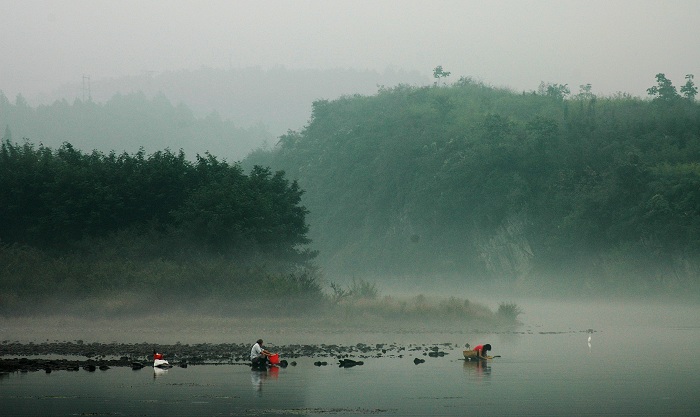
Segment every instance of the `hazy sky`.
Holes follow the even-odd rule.
[[[432,78],[432,69],[438,65],[453,73],[449,82],[468,75],[492,85],[510,87],[517,90],[534,90],[541,81],[568,84],[574,94],[581,84],[592,83],[594,93],[609,94],[621,91],[644,97],[646,88],[654,84],[654,75],[663,71],[678,87],[684,83],[684,74],[693,73],[700,79],[700,0],[523,0],[519,1],[355,0],[280,0],[198,1],[0,0],[0,88],[12,100],[18,92],[30,98],[66,83],[81,83],[84,73],[93,80],[167,70],[240,67],[335,68],[373,69],[382,72],[387,68],[417,70]]]

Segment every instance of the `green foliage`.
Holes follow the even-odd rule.
[[[476,324],[480,329],[484,326],[492,327],[517,324],[517,316],[513,318],[504,316],[490,310],[484,305],[464,299],[452,296],[448,297],[430,297],[420,294],[413,297],[401,297],[385,296],[377,298],[364,298],[344,299],[342,303],[336,303],[327,311],[327,316],[332,320],[340,313],[345,313],[340,317],[343,325],[358,326],[364,329],[374,326],[380,326],[380,328],[403,326],[414,331],[418,329],[454,331],[455,326],[472,326]]]
[[[346,287],[333,282],[330,283],[330,287],[332,291],[331,298],[335,303],[347,300],[356,300],[360,299],[373,300],[378,298],[379,294],[379,290],[375,282],[371,282],[361,279],[353,279],[351,283]]]
[[[310,234],[321,254],[320,265],[332,275],[407,277],[447,274],[472,282],[529,282],[532,288],[540,288],[533,281],[565,279],[585,288],[670,288],[665,276],[686,284],[700,263],[699,218],[696,164],[700,163],[700,107],[688,100],[666,100],[675,91],[665,77],[658,77],[657,96],[663,98],[665,105],[624,95],[598,98],[587,84],[570,100],[567,85],[543,84],[539,92],[529,94],[494,88],[464,77],[446,89],[403,86],[381,90],[374,96],[350,96],[314,103],[312,118],[303,130],[282,136],[276,148],[251,155],[251,160],[283,170],[306,191],[302,199],[309,212]],[[640,260],[646,260],[638,274],[619,275],[618,271],[638,265]]]
[[[176,154],[166,150],[147,155],[143,152],[105,155],[96,151],[85,155],[67,143],[56,150],[26,142],[21,145],[5,140],[0,146],[0,262],[2,290],[19,295],[58,293],[94,294],[140,287],[151,290],[163,287],[168,291],[186,291],[190,295],[233,294],[244,288],[247,294],[267,294],[272,286],[290,294],[307,293],[320,295],[316,274],[309,274],[310,262],[317,254],[308,248],[306,209],[301,204],[302,191],[295,181],[286,180],[284,173],[257,167],[247,176],[238,165],[231,165],[210,155],[198,156],[196,163],[189,162],[182,151]]]
[[[439,84],[440,79],[449,77],[452,73],[448,71],[444,71],[442,66],[438,65],[437,67],[433,69],[433,76],[435,79],[435,85]]]
[[[300,203],[302,192],[295,182],[289,182],[281,171],[273,174],[269,169],[257,167],[247,176],[238,165],[229,165],[208,154],[193,164],[187,161],[183,152],[159,151],[147,156],[141,151],[135,154],[107,155],[94,151],[90,154],[83,154],[67,143],[55,151],[43,146],[36,147],[27,141],[22,146],[5,140],[0,147],[0,193],[3,203],[0,207],[0,228],[4,242],[55,248],[64,247],[88,237],[106,236],[114,232],[131,228],[145,230],[154,229],[177,235],[184,242],[203,244],[209,250],[222,253],[245,247],[280,256],[303,255],[298,249],[310,242],[306,235],[308,228],[305,222],[307,211]]]
[[[690,101],[694,101],[696,96],[698,92],[698,88],[694,84],[694,74],[687,74],[685,78],[686,78],[686,83],[682,86],[680,90],[684,97]]]
[[[510,303],[500,302],[496,314],[500,317],[507,321],[516,322],[519,315],[523,313],[523,309],[516,304],[511,302]]]
[[[584,100],[591,100],[595,98],[596,97],[594,93],[592,91],[592,85],[589,83],[584,85],[580,85],[580,92],[574,97],[575,99]]]
[[[665,102],[673,101],[680,97],[677,91],[675,86],[673,86],[671,81],[662,73],[656,74],[657,85],[651,87],[647,89],[648,94],[654,97],[654,100]],[[692,83],[692,78],[688,80]]]
[[[570,94],[570,90],[567,84],[547,83],[541,82],[541,83],[538,89],[538,94],[553,98],[558,100],[562,100],[566,98]]]
[[[108,303],[116,303],[131,311],[150,310],[154,304],[158,308],[197,304],[201,300],[207,300],[212,305],[231,305],[229,309],[251,301],[288,307],[299,304],[309,308],[322,305],[325,300],[317,270],[311,266],[281,269],[273,266],[274,260],[242,261],[233,257],[194,252],[158,257],[158,253],[167,255],[172,248],[163,249],[165,242],[130,232],[125,232],[108,239],[86,241],[80,250],[58,256],[32,247],[16,245],[0,245],[0,314],[10,314],[40,308],[48,301],[59,304],[44,311],[51,312],[69,310],[101,300],[94,307],[94,311],[110,310]]]
[[[201,117],[196,116],[192,110],[182,104],[173,105],[162,93],[149,100],[143,93],[117,94],[102,103],[76,100],[72,103],[62,100],[46,105],[31,108],[20,94],[14,105],[0,92],[0,126],[6,127],[4,140],[28,138],[34,142],[57,148],[64,142],[69,142],[77,149],[87,153],[94,149],[107,153],[114,149],[120,152],[137,152],[141,147],[150,153],[165,148],[185,150],[190,155],[209,152],[230,160],[238,160],[265,141],[273,140],[273,136],[260,126],[242,128],[214,113]],[[13,136],[8,136],[9,128]]]

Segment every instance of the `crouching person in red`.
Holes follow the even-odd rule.
[[[477,345],[474,349],[475,352],[476,350],[476,356],[479,358],[483,359],[487,359],[487,352],[491,350],[491,345],[489,344],[484,344],[482,345]]]

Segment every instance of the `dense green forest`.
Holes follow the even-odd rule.
[[[308,248],[306,210],[300,203],[302,192],[295,181],[288,181],[282,173],[257,166],[247,175],[238,164],[231,165],[208,154],[189,162],[183,152],[160,151],[147,155],[142,151],[135,153],[83,153],[67,143],[57,149],[25,142],[21,145],[5,139],[0,147],[0,288],[3,308],[16,307],[16,302],[33,298],[102,296],[118,293],[171,296],[179,293],[190,297],[203,296],[227,299],[285,296],[319,297],[321,289],[311,261],[317,254]]]
[[[0,315],[66,314],[117,315],[170,312],[214,314],[218,317],[242,314],[244,318],[287,317],[312,312],[314,317],[323,317],[323,324],[386,325],[396,319],[403,324],[436,325],[453,321],[509,326],[517,323],[520,308],[512,303],[501,303],[495,311],[480,303],[457,297],[434,300],[421,295],[408,299],[381,296],[377,284],[359,278],[346,286],[326,281],[314,262],[317,252],[311,249],[306,218],[308,211],[301,203],[303,192],[295,181],[288,181],[283,172],[255,166],[246,175],[240,165],[226,163],[209,154],[188,161],[183,152],[159,151],[152,153],[83,153],[67,143],[55,149],[25,141],[21,144],[4,139],[0,148]]]
[[[624,94],[598,98],[588,84],[572,95],[567,85],[542,83],[536,91],[518,93],[465,78],[446,86],[438,73],[434,87],[400,86],[382,89],[373,96],[356,95],[314,102],[312,117],[303,129],[283,135],[275,149],[252,152],[242,166],[261,165],[284,171],[306,191],[302,202],[309,210],[310,236],[320,253],[318,261],[328,276],[373,278],[403,282],[456,280],[462,283],[547,292],[575,290],[629,292],[698,291],[700,272],[700,107],[694,100],[697,89],[690,74],[680,91],[661,73],[644,100]]]
[[[18,95],[12,103],[0,90],[0,125],[3,130],[2,139],[19,141],[26,137],[33,142],[57,148],[64,142],[69,142],[77,149],[88,152],[96,149],[103,152],[117,151],[136,152],[143,147],[149,153],[167,148],[175,150],[183,149],[190,157],[208,152],[222,159],[232,161],[239,160],[262,143],[272,141],[273,137],[264,126],[258,124],[243,129],[214,111],[203,117],[197,117],[190,108],[183,104],[174,105],[161,93],[149,99],[144,93],[116,94],[103,103],[87,100],[76,100],[71,104],[64,99],[55,101],[50,105],[31,107],[22,95]]]

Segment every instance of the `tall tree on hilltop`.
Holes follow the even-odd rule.
[[[538,94],[554,98],[560,100],[562,100],[571,93],[568,84],[564,84],[550,83],[541,82],[538,88]]]
[[[680,97],[675,86],[673,86],[671,81],[663,73],[659,73],[656,75],[657,85],[653,86],[647,89],[647,93],[651,96],[653,96],[655,101],[662,101],[667,102],[672,101]]]
[[[684,97],[690,101],[694,101],[696,96],[698,92],[698,88],[694,84],[693,80],[694,76],[693,74],[688,74],[685,76],[686,80],[686,84],[682,86],[680,90]]]
[[[435,84],[436,85],[440,84],[439,83],[440,79],[449,77],[452,73],[448,71],[444,71],[442,65],[439,65],[433,69],[433,77],[436,79]]]

